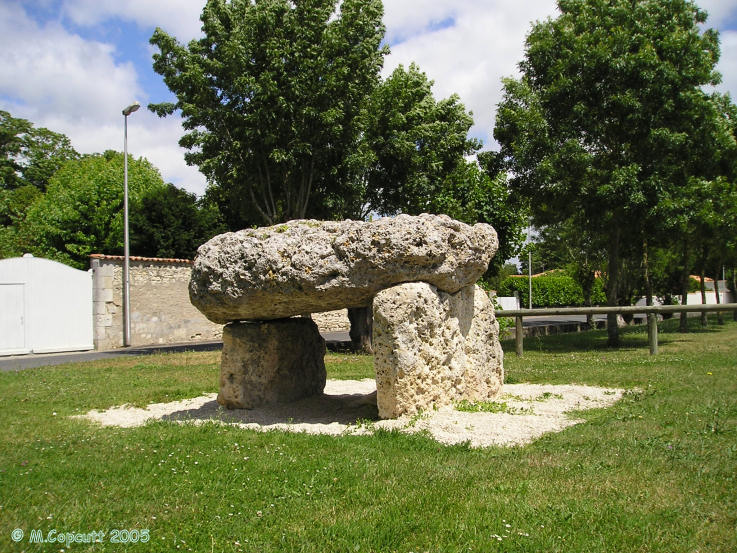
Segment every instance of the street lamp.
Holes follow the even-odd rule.
[[[532,309],[532,261],[531,238],[531,220],[529,221],[527,238],[528,246],[528,286],[529,284],[528,301],[529,309]]]
[[[129,254],[129,223],[128,192],[127,141],[127,122],[128,116],[140,108],[140,104],[136,101],[121,111],[124,117],[124,255],[123,278],[124,339],[124,346],[127,347],[131,345],[130,295],[129,267],[130,263]]]

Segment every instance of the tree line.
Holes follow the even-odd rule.
[[[400,66],[384,79],[380,72],[389,49],[385,42],[381,0],[229,0],[207,0],[201,15],[203,36],[184,45],[159,28],[152,35],[153,67],[176,97],[174,102],[148,105],[161,117],[177,113],[183,118],[185,158],[208,178],[205,196],[199,200],[165,184],[146,160],[136,160],[134,201],[140,203],[139,248],[158,243],[155,255],[190,256],[195,243],[223,230],[277,224],[294,218],[363,219],[376,215],[444,213],[469,223],[489,222],[499,231],[501,247],[486,278],[508,272],[501,265],[520,251],[528,219],[541,231],[535,258],[569,270],[589,296],[596,275],[603,275],[608,305],[626,304],[640,291],[647,296],[684,294],[691,272],[713,275],[724,266],[736,266],[737,178],[736,108],[729,97],[712,91],[721,78],[715,69],[720,54],[718,32],[704,28],[706,13],[690,0],[558,0],[560,15],[531,25],[518,78],[505,79],[493,131],[500,150],[482,152],[480,142],[467,136],[474,120],[457,95],[436,100],[429,77],[415,64]],[[120,249],[120,200],[99,192],[99,227],[91,228],[93,192],[81,190],[102,173],[111,176],[109,192],[120,187],[120,153],[79,156],[64,137],[4,114],[0,148],[2,253],[35,247],[76,264],[93,248]],[[610,343],[618,343],[617,326],[609,321]]]
[[[123,154],[115,151],[84,155],[77,153],[66,136],[43,128],[37,128],[30,122],[0,110],[0,258],[14,257],[28,253],[48,258],[82,269],[89,268],[89,255],[93,253],[123,254]],[[163,181],[159,171],[145,158],[129,158],[129,184],[131,253],[138,256],[191,258],[199,245],[225,228],[216,206]]]
[[[691,271],[717,276],[724,266],[737,266],[737,141],[737,111],[729,96],[710,91],[721,79],[715,68],[720,56],[718,33],[701,29],[708,15],[690,0],[559,0],[560,16],[534,25],[526,40],[520,78],[504,80],[504,98],[499,105],[494,133],[501,146],[500,158],[513,175],[509,187],[526,200],[535,223],[543,227],[544,243],[558,253],[589,290],[597,270],[606,274],[607,305],[628,304],[634,288],[644,293],[651,305],[654,293],[687,295]],[[617,325],[612,314],[608,323],[610,345],[618,342]]]

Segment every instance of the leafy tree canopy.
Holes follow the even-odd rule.
[[[242,199],[232,207],[236,211],[227,215],[229,222],[240,220],[240,227],[253,222],[255,212],[261,222],[270,224],[288,219],[322,215],[323,206],[339,201],[349,183],[343,177],[346,160],[360,139],[360,114],[377,83],[387,48],[381,48],[383,7],[380,0],[313,0],[294,2],[286,0],[208,0],[201,15],[204,37],[185,46],[159,28],[150,40],[161,51],[154,56],[154,68],[177,98],[177,103],[148,106],[162,117],[180,109],[187,132],[179,143],[190,151],[186,155],[187,162],[196,165],[220,191],[220,197]]]
[[[366,114],[366,121],[362,147],[369,152],[366,161],[364,206],[369,210],[382,214],[435,212],[446,200],[437,198],[448,194],[447,185],[456,171],[460,169],[459,177],[464,177],[465,156],[475,153],[481,146],[477,140],[468,138],[468,133],[474,121],[456,95],[436,102],[431,90],[433,83],[414,63],[407,69],[400,65],[373,93]]]
[[[227,231],[216,207],[205,200],[198,201],[195,195],[187,192],[171,184],[162,187],[156,186],[145,191],[134,211],[130,215],[131,251],[136,255],[153,257],[193,259],[199,246],[217,234]]]
[[[82,269],[89,265],[89,254],[94,253],[122,254],[123,244],[123,203],[124,159],[122,153],[107,151],[103,154],[88,155],[76,160],[67,161],[51,178],[46,194],[32,205],[19,231],[33,245],[31,253],[59,261]],[[128,158],[128,174],[130,213],[135,212],[146,193],[166,188],[157,169],[144,158],[134,159]]]
[[[35,128],[32,123],[24,119],[12,117],[10,113],[0,110],[0,189],[13,189],[25,186],[33,186],[41,191],[45,190],[49,180],[65,161],[78,158],[79,154],[73,148],[69,139],[65,135],[51,131],[45,128]]]
[[[495,134],[514,173],[513,185],[534,199],[536,214],[554,220],[579,209],[596,214],[604,227],[624,216],[641,216],[658,197],[656,190],[662,186],[662,179],[675,171],[685,151],[686,137],[705,102],[701,86],[718,83],[719,77],[714,68],[719,56],[717,32],[701,32],[698,26],[707,18],[690,0],[559,0],[560,18],[536,24],[527,39],[521,80],[505,80],[505,97],[500,105]]]
[[[689,0],[559,0],[560,17],[535,24],[527,38],[520,79],[507,79],[504,84],[504,97],[498,109],[495,133],[503,156],[514,175],[510,186],[528,198],[539,223],[557,223],[575,215],[591,223],[593,231],[605,236],[608,249],[608,303],[615,306],[618,300],[618,264],[622,249],[633,241],[642,241],[645,229],[657,223],[654,213],[659,202],[678,196],[676,175],[682,174],[688,154],[688,136],[694,129],[708,97],[700,87],[720,81],[714,69],[719,57],[718,33],[700,28],[707,15]],[[619,341],[613,319],[610,325],[610,344]]]

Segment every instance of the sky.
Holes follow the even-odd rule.
[[[138,100],[142,105],[175,100],[160,76],[152,71],[153,48],[148,41],[157,25],[184,43],[200,36],[199,16],[205,0],[0,0],[0,108],[35,124],[67,135],[79,153],[101,152],[107,149],[123,150],[123,108]],[[496,105],[501,100],[501,79],[518,75],[517,64],[522,59],[524,42],[532,22],[557,15],[556,0],[384,0],[386,37],[392,53],[385,59],[383,74],[387,75],[400,64],[407,66],[414,61],[435,82],[433,93],[439,100],[457,92],[467,109],[472,111],[475,123],[470,134],[484,142],[484,149],[495,149],[492,132]],[[201,196],[207,183],[196,167],[187,166],[178,141],[183,133],[179,116],[159,118],[143,108],[129,117],[128,140],[130,155],[147,158],[159,168],[164,180]],[[737,98],[737,0],[696,0],[710,15],[706,26],[720,30],[722,55],[718,68],[724,78],[718,89]]]

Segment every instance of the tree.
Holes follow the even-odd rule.
[[[205,200],[198,201],[196,196],[168,183],[164,188],[157,186],[145,191],[130,217],[131,249],[138,255],[154,257],[193,259],[198,247],[217,234],[227,231],[216,207]]]
[[[661,218],[670,223],[658,233],[653,233],[659,245],[672,250],[677,258],[676,266],[679,276],[679,289],[684,305],[687,300],[690,283],[689,275],[695,271],[701,275],[711,271],[709,259],[713,257],[713,251],[721,249],[728,260],[728,250],[722,250],[732,236],[728,229],[735,216],[729,200],[734,197],[733,185],[737,180],[737,141],[734,136],[737,125],[737,109],[728,96],[714,94],[702,97],[702,106],[686,138],[688,145],[681,164],[682,171],[671,178],[679,183],[677,196],[665,199],[659,205],[657,210]],[[682,312],[680,330],[684,333],[687,329],[686,314]],[[706,324],[705,314],[701,323]],[[705,297],[705,289],[702,294],[702,302]]]
[[[63,163],[79,157],[67,137],[44,128],[35,128],[32,123],[24,119],[13,117],[10,113],[0,110],[0,258],[19,256],[33,248],[29,238],[19,231],[28,210],[43,194],[51,177]]]
[[[719,56],[718,35],[714,30],[701,31],[699,25],[706,21],[706,14],[689,0],[559,0],[560,17],[535,24],[526,41],[524,60],[520,64],[522,79],[504,81],[504,96],[498,110],[495,134],[513,176],[511,188],[531,199],[537,221],[544,224],[559,222],[575,214],[583,214],[592,231],[604,237],[607,244],[607,304],[616,306],[620,298],[620,258],[623,252],[642,240],[646,226],[654,223],[653,206],[679,193],[670,186],[680,181],[671,177],[683,171],[681,160],[686,159],[686,138],[704,101],[703,85],[718,83],[719,77],[714,69]],[[620,339],[614,314],[608,317],[609,344],[616,345]]]
[[[20,256],[29,251],[33,247],[18,229],[23,225],[28,209],[44,194],[39,189],[32,185],[26,184],[13,189],[0,188],[0,259]]]
[[[400,65],[374,91],[365,113],[362,138],[359,148],[351,159],[352,167],[357,168],[354,207],[341,215],[362,219],[374,212],[382,215],[431,213],[447,215],[470,224],[484,222],[492,224],[499,234],[500,249],[493,261],[493,271],[499,270],[504,261],[515,255],[521,241],[521,230],[524,225],[521,208],[511,201],[505,175],[491,160],[489,152],[478,154],[479,162],[465,159],[478,151],[480,144],[478,140],[467,137],[474,120],[456,95],[437,101],[432,94],[433,81],[413,63],[406,69]]]
[[[73,148],[69,139],[65,135],[51,131],[45,128],[34,128],[33,124],[27,120],[13,117],[8,112],[0,110],[0,189],[14,189],[24,186],[34,186],[43,193],[51,176],[68,160],[76,159],[80,156]]]
[[[456,95],[436,102],[431,90],[433,83],[413,62],[407,70],[401,65],[374,90],[365,113],[366,118],[361,146],[363,151],[368,151],[366,158],[359,166],[364,165],[362,206],[365,212],[374,212],[384,215],[400,213],[415,214],[438,211],[439,206],[432,203],[441,195],[448,196],[447,184],[456,171],[464,166],[464,157],[475,153],[481,145],[477,140],[467,138],[474,121]]]
[[[87,155],[78,160],[67,161],[54,175],[49,182],[46,194],[32,205],[19,231],[32,244],[31,253],[59,261],[78,268],[88,267],[90,254],[98,252],[123,254],[123,187],[124,173],[122,153],[108,151],[103,154]],[[128,175],[130,211],[135,212],[146,193],[165,186],[157,169],[147,159],[128,159]]]
[[[527,222],[527,208],[519,205],[511,196],[506,173],[498,172],[494,174],[488,167],[479,167],[486,161],[481,153],[479,163],[464,160],[446,180],[442,189],[433,199],[430,204],[430,213],[444,213],[454,218],[470,224],[479,222],[491,224],[498,233],[499,247],[490,264],[484,278],[496,276],[506,261],[518,254],[525,238],[524,232]]]
[[[154,55],[154,68],[177,98],[177,102],[148,106],[162,117],[180,109],[187,131],[179,143],[188,150],[186,161],[199,167],[224,198],[247,198],[251,204],[234,206],[243,212],[228,213],[229,224],[240,221],[240,227],[252,223],[255,210],[262,223],[271,224],[290,219],[324,215],[325,206],[350,192],[343,173],[348,155],[355,150],[361,133],[359,116],[377,83],[386,49],[381,47],[383,6],[380,0],[312,0],[293,2],[286,0],[208,0],[201,15],[204,37],[185,46],[159,28],[150,40],[161,51]]]

